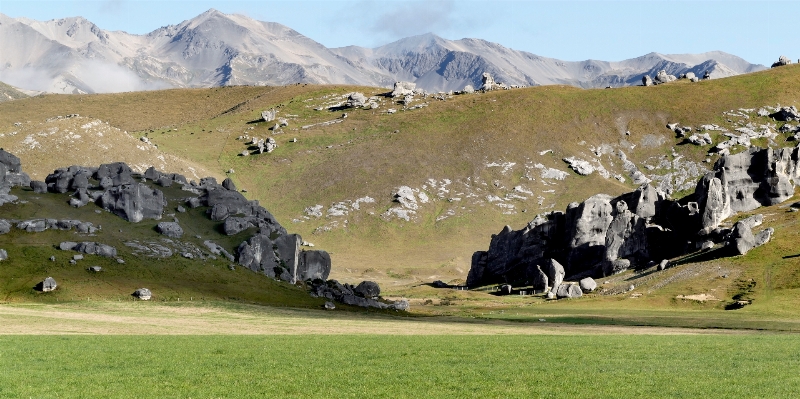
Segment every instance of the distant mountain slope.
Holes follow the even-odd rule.
[[[519,85],[565,84],[588,88],[639,84],[644,74],[654,75],[660,68],[676,75],[690,71],[701,74],[708,70],[714,78],[762,70],[764,66],[751,64],[741,58],[722,52],[679,55],[648,54],[634,59],[616,62],[590,60],[577,62],[562,61],[508,48],[480,39],[447,40],[431,34],[410,37],[373,49],[352,46],[330,49],[281,24],[257,21],[242,15],[228,15],[212,9],[188,21],[160,28],[146,35],[134,35],[124,32],[103,30],[81,16],[43,22],[0,15],[0,79],[25,89],[62,93],[116,92],[175,87],[207,87],[231,85],[282,85],[296,83],[332,84],[351,84],[388,87],[398,80],[412,81],[428,91],[462,90],[467,83],[478,87],[482,73],[489,72],[500,82]]]
[[[29,97],[29,96],[18,89],[2,82],[0,82],[0,102],[8,101],[18,99]]]

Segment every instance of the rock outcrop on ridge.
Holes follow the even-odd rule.
[[[500,283],[520,285],[533,285],[535,290],[550,287],[557,292],[565,275],[558,279],[550,270],[553,264],[563,265],[566,277],[576,278],[611,275],[633,268],[644,267],[703,248],[715,247],[717,243],[723,244],[720,256],[740,255],[769,241],[774,231],[770,228],[755,233],[751,230],[761,223],[760,215],[740,221],[731,229],[720,228],[721,223],[732,215],[783,202],[793,196],[795,186],[800,184],[800,147],[776,149],[750,148],[741,153],[721,157],[710,172],[700,179],[693,194],[679,200],[672,200],[667,194],[645,183],[634,191],[614,198],[603,194],[593,196],[581,203],[570,203],[565,212],[555,211],[538,215],[520,231],[507,226],[492,238],[488,251],[474,252],[467,282],[469,287]]]

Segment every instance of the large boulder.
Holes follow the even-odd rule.
[[[563,267],[560,263],[553,259],[549,259],[544,262],[543,270],[547,275],[549,283],[552,287],[551,292],[555,292],[564,280],[565,275],[565,271]]]
[[[41,194],[47,193],[47,183],[46,183],[42,181],[31,181],[30,186],[34,193]]]
[[[324,280],[328,278],[331,270],[331,260],[330,256],[326,251],[318,250],[314,250],[312,251],[302,251],[299,257],[300,262],[296,274],[298,280],[310,280],[319,279]]]
[[[53,291],[58,287],[57,283],[55,279],[51,277],[47,277],[47,278],[43,280],[40,284],[41,290],[43,292],[49,292]]]
[[[578,285],[566,283],[562,283],[555,290],[556,297],[559,299],[566,298],[576,298],[580,297],[584,294],[581,289]]]
[[[356,294],[361,296],[365,298],[375,298],[380,296],[380,288],[378,284],[374,282],[370,281],[362,281],[353,290]]]
[[[533,271],[533,275],[531,279],[532,283],[532,287],[534,290],[541,291],[547,290],[549,286],[549,278],[546,273],[542,270],[540,265],[536,265]]]
[[[9,221],[4,219],[0,219],[0,235],[6,234],[10,232],[12,225]]]
[[[594,279],[593,280],[590,276],[580,280],[579,282],[579,286],[583,293],[588,293],[592,292],[597,289],[597,284]]]
[[[481,90],[488,91],[494,90],[498,88],[498,86],[495,81],[493,77],[487,72],[484,72],[482,75],[481,80],[482,78],[482,83]]]
[[[745,223],[737,222],[734,226],[729,239],[729,245],[733,250],[735,255],[744,255],[756,246],[755,238],[749,226]]]
[[[653,86],[654,84],[653,80],[652,79],[649,75],[644,75],[642,78],[642,82],[643,86]]]
[[[144,184],[133,182],[135,183],[119,186],[115,186],[105,191],[100,199],[100,206],[109,211],[133,223],[137,223],[145,219],[161,219],[164,207],[166,206],[166,201],[163,194],[160,190],[152,189]]]
[[[399,97],[403,98],[407,95],[414,95],[414,89],[416,88],[416,84],[411,82],[401,82],[403,81],[394,83],[394,88],[390,95],[393,97]]]
[[[3,261],[8,259],[8,254],[6,250],[4,249],[0,249],[0,261]]]
[[[246,217],[234,217],[232,216],[225,219],[223,225],[223,232],[227,235],[234,235],[254,226],[250,218]]]
[[[180,225],[176,222],[161,222],[157,224],[156,228],[159,233],[168,237],[175,238],[181,238],[183,235],[183,231]]]
[[[117,257],[117,252],[116,248],[109,245],[95,242],[62,242],[58,245],[60,250],[70,250],[87,254],[97,255],[107,257]]]

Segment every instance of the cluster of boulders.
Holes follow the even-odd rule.
[[[580,203],[571,203],[565,212],[556,211],[538,215],[522,230],[513,230],[507,225],[499,234],[493,235],[488,251],[475,251],[467,281],[469,287],[507,283],[517,286],[543,286],[541,276],[547,273],[551,287],[559,287],[547,271],[555,264],[563,264],[566,276],[574,280],[586,277],[611,275],[633,268],[640,268],[669,263],[663,261],[701,249],[714,249],[719,256],[741,255],[769,240],[774,231],[768,228],[754,234],[753,228],[760,224],[761,218],[757,216],[738,222],[731,228],[722,227],[723,221],[738,212],[752,211],[762,206],[774,205],[789,199],[800,182],[800,147],[777,149],[750,148],[742,153],[720,157],[712,170],[699,181],[693,194],[679,200],[672,200],[667,194],[645,183],[635,191],[616,197],[598,194]]]
[[[368,97],[362,93],[358,92],[354,92],[347,95],[347,99],[344,106],[348,108],[378,109],[379,103],[380,100],[378,96]]]
[[[678,77],[669,74],[664,70],[660,70],[653,79],[650,75],[644,75],[642,78],[642,86],[652,86],[671,82],[675,81],[679,79],[686,79],[692,82],[697,82],[701,79],[697,77],[694,72],[687,72],[682,74]],[[702,79],[710,79],[710,75],[709,71],[706,71]]]
[[[246,145],[256,147],[252,152],[254,154],[272,153],[278,146],[277,142],[273,137],[261,138],[255,137]],[[240,154],[243,156],[247,156],[251,154],[251,151],[250,149],[246,149]]]
[[[304,242],[299,235],[287,233],[270,212],[259,205],[258,201],[248,201],[238,190],[230,177],[218,184],[215,178],[209,177],[189,182],[184,176],[161,172],[151,167],[143,174],[134,173],[129,166],[123,163],[104,164],[97,168],[77,166],[59,169],[48,175],[44,182],[31,180],[21,170],[20,159],[0,149],[0,193],[13,202],[18,199],[10,194],[11,187],[29,185],[37,194],[56,193],[72,193],[69,203],[75,206],[84,206],[91,202],[135,224],[146,219],[162,219],[166,202],[163,192],[151,185],[166,187],[178,184],[189,196],[183,200],[187,208],[207,207],[207,216],[214,221],[221,222],[223,233],[232,236],[253,228],[254,234],[238,245],[236,257],[217,244],[206,239],[205,244],[212,253],[223,256],[252,270],[293,284],[302,281],[324,282],[330,273],[331,259],[326,251],[300,249]],[[0,219],[0,234],[5,234],[13,227],[30,232],[38,232],[50,229],[68,230],[75,229],[80,233],[92,234],[100,232],[100,228],[77,220],[37,219],[21,221]],[[88,242],[63,242],[58,245],[59,249],[109,257],[117,257],[117,249],[101,243]],[[174,222],[159,222],[155,230],[171,239],[181,239],[183,230],[176,218]],[[341,295],[328,295],[354,305],[380,307],[372,296],[358,296],[364,300],[352,300],[345,289]],[[150,299],[150,290],[143,289],[134,295],[142,299]],[[266,112],[265,118],[274,118],[274,113]],[[364,288],[354,292],[373,292]],[[49,279],[44,287],[51,287]],[[2,256],[7,257],[6,251],[2,251]],[[182,205],[179,210],[187,211]]]
[[[90,168],[79,166],[74,166],[59,169],[47,176],[44,182],[32,181],[29,186],[36,192],[42,192],[45,186],[48,192],[59,193],[73,192],[72,197],[69,202],[72,206],[79,207],[84,206],[91,202],[95,202],[101,207],[127,220],[135,223],[147,219],[160,219],[166,202],[163,194],[160,190],[154,189],[141,182],[137,181],[132,170],[124,163],[118,162],[109,164],[104,164],[97,168]],[[178,182],[185,183],[185,177],[178,175],[173,175]]]
[[[325,298],[330,300],[334,300],[348,305],[381,309],[390,309],[404,311],[409,310],[409,303],[405,300],[401,300],[390,303],[380,302],[380,288],[377,283],[370,281],[363,281],[355,287],[349,284],[342,284],[335,280],[324,281],[319,279],[311,282],[311,296],[316,297]],[[326,308],[332,309],[327,303]]]
[[[778,60],[778,61],[772,64],[771,67],[773,68],[781,66],[789,65],[792,63],[791,59],[790,59],[786,56],[781,55]],[[800,60],[797,61],[800,62]]]

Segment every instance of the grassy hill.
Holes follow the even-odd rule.
[[[20,99],[29,97],[29,96],[16,88],[12,86],[2,82],[0,82],[0,102],[3,102]]]
[[[378,281],[390,292],[401,293],[411,284],[438,279],[455,282],[466,277],[472,252],[488,247],[489,237],[507,224],[519,229],[539,212],[564,209],[571,201],[580,201],[596,193],[619,194],[636,188],[622,166],[619,150],[649,175],[674,171],[648,170],[643,166],[678,159],[709,166],[705,148],[684,145],[664,125],[677,122],[686,127],[712,123],[735,128],[737,120],[723,112],[745,108],[800,104],[800,67],[790,66],[757,73],[691,84],[683,81],[661,86],[595,90],[550,86],[418,100],[412,104],[427,103],[423,108],[402,110],[403,106],[384,98],[377,110],[314,110],[322,106],[344,100],[340,96],[356,90],[372,96],[385,90],[362,87],[297,85],[281,87],[235,87],[94,95],[48,95],[0,104],[0,132],[12,131],[14,122],[40,121],[48,117],[74,113],[99,119],[136,137],[147,136],[162,152],[199,164],[216,175],[234,169],[231,176],[250,198],[260,200],[288,229],[332,253],[333,269],[331,277],[353,282],[368,278]],[[393,207],[392,194],[403,185],[425,192],[431,199],[406,221],[386,213]],[[597,175],[580,176],[567,169],[562,157],[597,158],[609,172],[625,176],[625,182]],[[239,156],[251,137],[274,137],[279,147],[270,154]],[[288,118],[289,125],[273,133],[273,123],[259,122],[261,110],[278,108],[278,117]],[[542,178],[536,164],[569,172],[563,181]],[[305,209],[321,204],[322,217],[309,216]],[[339,217],[328,214],[337,204],[347,212]],[[307,125],[336,120],[340,123],[303,129]],[[376,200],[353,207],[353,201],[367,197]],[[94,164],[109,161],[98,152]],[[772,123],[768,118],[753,118],[754,123]],[[384,112],[391,107],[399,111],[392,114]],[[715,144],[723,137],[712,134]]]

